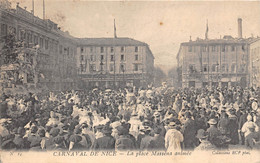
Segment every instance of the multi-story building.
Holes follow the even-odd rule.
[[[37,58],[37,70],[41,75],[32,77],[28,74],[23,74],[23,84],[29,85],[37,80],[37,85],[40,87],[46,87],[52,90],[63,90],[76,87],[75,82],[77,77],[76,62],[76,43],[75,39],[66,32],[61,31],[57,24],[48,19],[41,19],[33,14],[33,12],[29,12],[25,9],[21,8],[18,3],[15,10],[9,7],[5,7],[0,8],[0,36],[1,34],[0,50],[4,44],[4,38],[11,32],[15,33],[16,41],[23,41],[26,48],[30,48],[36,45],[38,45],[39,48],[35,50],[35,55]]]
[[[249,82],[248,71],[249,45],[248,43],[250,39],[242,39],[242,19],[238,19],[238,38],[234,38],[230,36],[225,36],[221,39],[208,39],[207,37],[204,39],[197,39],[196,41],[192,41],[181,43],[179,51],[177,55],[178,65],[178,74],[179,86],[186,87],[203,87],[207,85],[210,86],[240,86],[244,87],[248,86]]]
[[[250,49],[249,70],[250,82],[250,86],[256,88],[256,87],[260,87],[260,38],[257,38],[250,42]]]
[[[127,85],[143,86],[153,82],[154,57],[149,47],[146,43],[142,42],[129,38],[116,38],[86,38],[78,39],[77,58],[77,62],[78,72],[85,86],[93,86],[91,87],[99,86],[109,88],[114,88]]]

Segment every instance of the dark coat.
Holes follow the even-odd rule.
[[[130,135],[121,135],[116,139],[115,148],[115,149],[122,150],[131,150],[135,149],[135,143],[133,142],[129,136]]]
[[[18,150],[21,150],[28,149],[30,145],[30,143],[27,139],[23,138],[21,137],[23,136],[16,135],[13,141],[16,146],[17,151]]]
[[[114,150],[115,148],[115,139],[110,135],[106,135],[106,136],[96,139],[94,143],[92,148],[96,150]]]
[[[144,135],[146,136],[142,139],[140,146],[140,150],[144,150],[147,149],[145,150],[149,149],[149,146],[152,139],[152,137],[148,135]]]
[[[228,135],[230,132],[229,123],[229,119],[227,118],[221,118],[219,122],[218,123],[218,128],[221,133],[225,135]]]
[[[8,108],[6,100],[5,102],[1,102],[0,105],[0,118],[6,118],[7,116],[7,112]]]
[[[247,115],[249,114],[244,114],[240,116],[239,123],[239,128],[241,131],[241,129],[246,121],[247,121]]]
[[[145,135],[144,134],[140,134],[137,136],[136,147],[137,148],[139,149],[140,147],[141,141],[143,137],[144,139]]]
[[[191,119],[188,119],[184,124],[183,128],[184,144],[185,148],[193,148],[194,146],[195,141],[196,143],[196,135],[197,129],[195,125],[195,121]]]
[[[235,115],[231,115],[229,118],[230,121],[229,122],[230,136],[231,140],[230,144],[231,144],[235,145],[239,143],[239,139],[238,128],[238,120],[236,116]]]
[[[151,140],[148,148],[152,150],[165,150],[165,138],[163,136],[159,135],[158,136],[154,136],[152,140]]]
[[[250,149],[254,149],[255,143],[255,142],[259,141],[259,137],[258,133],[254,132],[251,133],[245,137],[245,142],[246,148]]]
[[[220,139],[219,138],[222,134],[221,133],[216,127],[212,126],[211,127],[207,129],[207,131],[209,135],[209,141],[214,145],[218,147],[220,144]]]

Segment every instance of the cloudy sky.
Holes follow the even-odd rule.
[[[128,37],[148,43],[155,57],[155,64],[162,67],[164,69],[168,69],[176,64],[176,56],[181,42],[189,41],[190,35],[193,40],[199,37],[204,39],[207,19],[209,27],[209,38],[220,38],[220,36],[229,35],[237,38],[237,17],[243,18],[243,37],[260,36],[260,1],[232,1],[226,2],[220,1],[216,2],[210,1],[202,1],[198,2],[188,1],[184,2],[176,1],[162,1],[158,2],[136,1],[132,2],[128,1],[105,1],[67,0],[45,0],[46,10],[46,17],[58,23],[63,29],[69,31],[71,35],[78,37],[113,37],[113,20],[116,19],[117,37]],[[17,1],[19,1],[21,7],[27,6],[27,10],[32,10],[32,0],[12,0],[14,6]],[[43,0],[35,0],[35,15],[42,17],[42,4]]]

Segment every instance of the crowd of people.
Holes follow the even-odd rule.
[[[2,150],[19,150],[40,151],[63,150],[144,150],[176,151],[189,150],[216,150],[227,149],[231,147],[242,147],[246,149],[259,149],[260,135],[259,129],[260,125],[260,110],[258,101],[260,97],[260,89],[235,87],[229,88],[196,88],[175,89],[164,84],[160,87],[155,88],[151,86],[143,88],[128,87],[124,89],[114,90],[109,89],[103,90],[96,88],[92,90],[59,92],[46,94],[42,93],[22,95],[2,94],[0,101],[0,146]]]

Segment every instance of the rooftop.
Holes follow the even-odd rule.
[[[131,38],[124,37],[121,37],[117,38],[78,38],[77,40],[80,45],[95,46],[127,46],[125,45],[132,46],[137,46],[141,45],[146,46],[147,44],[143,42],[135,40]]]
[[[184,42],[180,44],[183,45],[193,45],[210,44],[224,44],[222,43],[229,44],[236,44],[247,43],[252,42],[250,41],[257,39],[255,38],[251,38],[253,37],[247,38],[234,38],[231,36],[227,35],[220,39],[204,39],[196,38],[198,39],[194,41]]]

